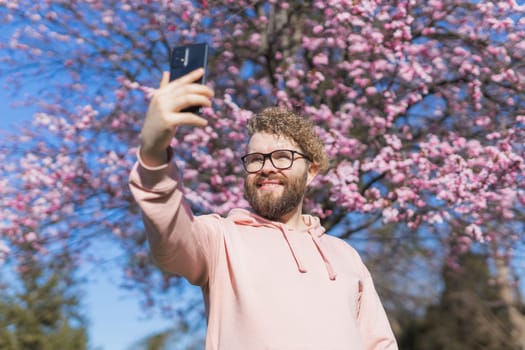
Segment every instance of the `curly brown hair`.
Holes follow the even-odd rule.
[[[284,136],[294,141],[301,149],[318,167],[321,173],[328,169],[329,161],[322,142],[315,132],[313,124],[310,120],[284,108],[274,107],[270,107],[265,109],[249,120],[247,125],[248,131],[250,137],[257,132],[264,132]]]

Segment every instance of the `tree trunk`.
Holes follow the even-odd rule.
[[[511,334],[517,344],[524,350],[525,350],[525,315],[519,310],[519,294],[518,294],[511,278],[510,268],[503,258],[495,258],[498,280],[501,286],[500,293],[502,302],[503,301],[508,312],[510,321],[512,325]]]

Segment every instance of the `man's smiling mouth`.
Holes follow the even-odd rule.
[[[270,189],[274,188],[281,187],[283,186],[283,182],[281,180],[275,179],[265,179],[257,182],[257,187],[263,189]]]

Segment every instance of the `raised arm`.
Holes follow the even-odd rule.
[[[185,201],[178,171],[170,156],[169,145],[178,125],[188,125],[203,126],[207,124],[206,120],[194,114],[180,111],[192,106],[210,106],[210,99],[214,92],[206,86],[192,83],[203,75],[204,70],[197,70],[173,82],[168,82],[168,73],[163,74],[161,86],[153,95],[141,133],[141,144],[138,155],[139,159],[130,174],[130,188],[141,209],[152,256],[161,269],[184,276],[193,284],[205,283],[207,276],[206,256],[207,236],[204,231],[207,227],[198,227],[189,206]]]

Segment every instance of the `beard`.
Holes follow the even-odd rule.
[[[245,193],[245,197],[255,212],[259,215],[265,218],[273,221],[277,221],[298,207],[302,202],[306,187],[307,175],[306,170],[303,175],[289,179],[274,175],[257,175],[251,182],[245,181],[244,185]],[[258,191],[257,183],[264,179],[280,179],[284,190],[280,196],[275,195],[274,191],[262,192]]]

